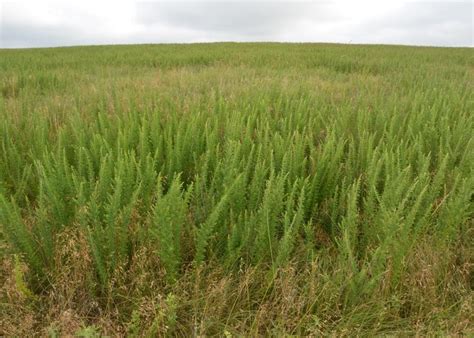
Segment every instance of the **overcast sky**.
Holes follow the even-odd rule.
[[[244,1],[197,1],[167,0],[163,1],[109,0],[12,0],[0,0],[0,48],[35,47],[101,44],[238,41],[336,42],[341,43],[370,43],[473,47],[473,1],[375,0],[278,1],[272,0]]]

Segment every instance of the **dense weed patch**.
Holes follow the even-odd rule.
[[[468,49],[292,44],[198,44],[194,45],[155,45],[0,51],[2,100],[0,106],[0,213],[4,320],[0,324],[6,335],[41,334],[102,334],[139,336],[213,334],[223,335],[290,334],[307,335],[360,333],[456,334],[472,332],[472,291],[470,287],[474,183],[473,106]]]

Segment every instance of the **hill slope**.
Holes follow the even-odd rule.
[[[472,245],[474,169],[474,102],[472,92],[474,65],[471,49],[425,48],[394,46],[360,46],[317,44],[220,44],[109,46],[0,51],[0,238],[2,258],[2,335],[91,334],[146,336],[162,335],[351,334],[445,334],[472,333]]]

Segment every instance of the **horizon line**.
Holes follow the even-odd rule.
[[[418,44],[386,43],[354,42],[335,42],[313,41],[248,41],[226,40],[220,41],[205,41],[183,42],[154,42],[132,43],[108,43],[76,44],[41,46],[15,47],[6,47],[0,46],[0,50],[18,50],[68,48],[91,47],[106,47],[135,46],[158,45],[193,45],[216,44],[277,44],[293,44],[291,45],[306,44],[333,45],[360,46],[376,46],[407,47],[430,48],[474,48],[474,44],[468,45],[440,45]]]

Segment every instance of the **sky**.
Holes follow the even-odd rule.
[[[380,0],[309,0],[305,1],[251,0],[232,1],[226,0],[203,1],[199,0],[144,0],[0,0],[0,48],[16,48],[108,44],[179,43],[228,41],[243,41],[318,42],[421,45],[434,46],[474,46],[473,1]]]

